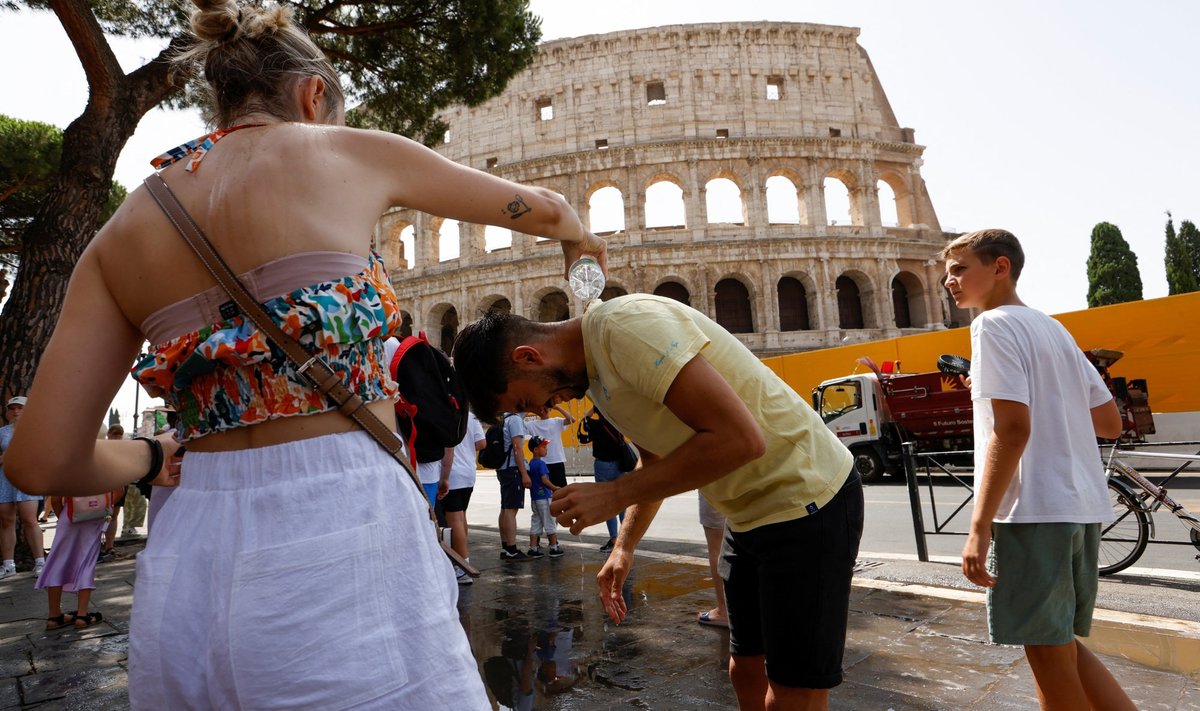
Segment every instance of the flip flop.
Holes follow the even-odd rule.
[[[715,619],[710,616],[710,611],[698,613],[697,620],[698,624],[721,628],[728,628],[728,623],[727,621]]]
[[[93,625],[103,620],[103,616],[99,611],[89,613],[86,615],[76,615],[74,619],[74,624],[77,629],[84,629]]]

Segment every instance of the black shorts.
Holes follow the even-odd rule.
[[[766,656],[766,674],[771,681],[788,687],[826,689],[841,683],[852,573],[862,532],[864,507],[862,487],[857,472],[853,472],[838,494],[815,514],[734,534],[727,526],[719,569],[724,582],[730,625],[730,652],[737,656]]]
[[[452,489],[441,499],[439,503],[445,512],[465,512],[469,504],[474,487],[464,487],[466,488]]]
[[[567,486],[565,463],[562,462],[558,463],[547,463],[549,478],[552,484],[557,487],[563,487]]]
[[[520,470],[515,468],[497,469],[497,477],[500,483],[501,499],[501,510],[524,509],[525,491],[521,479]]]

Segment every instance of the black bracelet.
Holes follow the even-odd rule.
[[[162,444],[156,439],[150,437],[140,436],[135,436],[131,439],[138,440],[147,442],[150,447],[151,453],[151,463],[148,472],[137,480],[136,484],[144,485],[148,484],[158,476],[162,468],[164,460],[164,454]]]

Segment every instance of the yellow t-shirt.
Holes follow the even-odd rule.
[[[669,298],[634,293],[591,305],[583,317],[584,348],[589,381],[588,396],[609,421],[640,446],[661,457],[669,454],[695,434],[663,404],[668,389],[683,366],[700,353],[729,382],[758,422],[767,442],[764,456],[701,488],[705,497],[726,516],[732,530],[740,532],[768,524],[800,518],[821,508],[837,493],[850,474],[853,458],[805,401],[731,334],[701,313]]]

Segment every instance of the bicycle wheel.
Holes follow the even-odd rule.
[[[1100,575],[1110,575],[1125,569],[1134,563],[1144,551],[1148,542],[1150,526],[1149,514],[1143,510],[1135,503],[1136,498],[1131,489],[1122,483],[1113,479],[1109,479],[1108,486],[1116,520],[1110,523],[1101,524],[1101,537],[1098,560]]]

